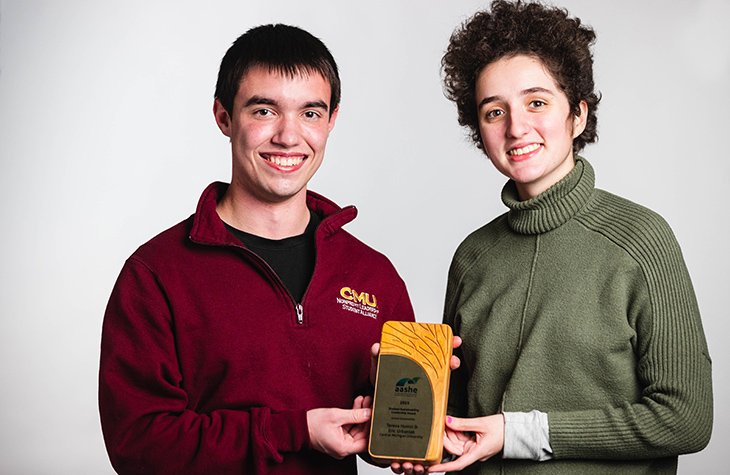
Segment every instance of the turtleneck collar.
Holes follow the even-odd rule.
[[[595,181],[594,171],[590,164],[582,157],[576,156],[576,163],[574,168],[561,180],[537,196],[528,200],[520,201],[514,180],[509,180],[502,190],[502,201],[509,208],[508,217],[508,222],[513,231],[522,234],[535,234],[544,233],[559,227],[568,221],[580,211],[588,201],[594,189]]]

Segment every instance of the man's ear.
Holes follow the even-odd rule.
[[[219,128],[223,134],[230,138],[231,136],[231,120],[230,116],[228,112],[223,106],[217,97],[214,102],[213,111],[216,122]]]
[[[334,127],[336,119],[338,115],[339,111],[339,104],[334,110],[330,116],[329,118],[328,131],[329,132],[331,132]]]

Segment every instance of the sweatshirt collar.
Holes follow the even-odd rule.
[[[226,229],[216,210],[217,203],[224,195],[229,185],[222,182],[214,182],[207,187],[200,197],[190,232],[190,238],[195,242],[212,245],[233,245],[240,246],[240,242]],[[317,234],[328,236],[334,233],[357,216],[357,209],[353,206],[348,206],[341,208],[333,202],[314,192],[307,190],[307,207],[321,216],[322,220],[317,230]]]
[[[514,180],[509,180],[502,190],[502,201],[510,209],[507,215],[509,224],[513,231],[522,234],[535,234],[544,233],[557,228],[564,224],[579,212],[587,203],[594,189],[595,181],[594,171],[591,165],[582,157],[576,156],[576,163],[574,168],[560,181],[537,196],[528,200],[520,201]]]

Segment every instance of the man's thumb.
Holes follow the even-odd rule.
[[[351,412],[352,424],[358,424],[366,422],[371,419],[372,410],[368,408],[362,408],[360,409],[352,409]]]

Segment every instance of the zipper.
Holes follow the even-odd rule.
[[[297,319],[297,324],[301,325],[302,323],[303,325],[303,307],[300,303],[296,303],[295,307],[296,311]]]
[[[304,314],[302,304],[297,302],[276,273],[267,262],[255,253],[243,245],[237,243],[226,245],[237,248],[252,257],[260,263],[269,274],[272,279],[282,288],[289,297],[294,305],[296,316],[297,325],[303,325],[304,321]],[[317,262],[319,258],[317,239],[319,229],[317,229],[314,236],[315,246],[315,263],[310,282],[305,290],[302,301],[306,296],[317,269]],[[320,222],[319,227],[321,227],[325,220],[331,219],[332,217],[342,213],[344,211],[355,207],[352,205],[348,205],[332,215],[323,217]],[[200,243],[214,246],[221,244],[200,242]],[[194,242],[199,242],[189,235],[189,239]]]
[[[303,305],[295,300],[291,293],[283,283],[281,279],[271,267],[264,260],[254,253],[246,248],[240,248],[249,253],[261,262],[266,269],[273,280],[276,281],[288,296],[291,301],[294,305],[296,316],[297,325],[303,325],[304,319]],[[303,300],[306,295],[306,290],[302,299]]]
[[[231,246],[239,249],[260,263],[269,275],[284,291],[294,305],[296,316],[297,324],[301,326],[304,322],[303,308],[302,304],[297,302],[283,283],[281,279],[267,262],[251,250],[241,245],[235,244],[231,244]],[[306,296],[306,289],[305,294]]]

